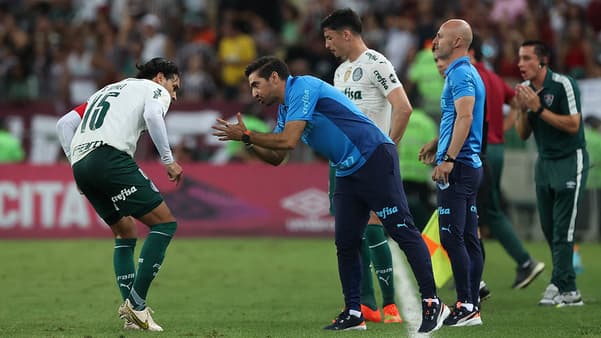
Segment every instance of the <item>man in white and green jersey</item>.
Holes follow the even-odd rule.
[[[167,247],[177,228],[176,220],[156,187],[133,160],[137,142],[142,132],[148,131],[157,149],[171,181],[179,182],[182,177],[182,168],[174,160],[167,138],[164,117],[179,88],[180,78],[178,67],[171,61],[161,58],[155,58],[138,67],[139,72],[136,78],[130,78],[108,85],[91,96],[80,114],[73,110],[61,118],[57,124],[57,129],[62,146],[71,162],[74,176],[77,186],[90,202],[100,216],[110,227],[115,237],[114,266],[117,282],[124,302],[119,309],[119,316],[125,320],[125,328],[162,331],[162,327],[155,323],[151,316],[152,311],[146,305],[146,296],[151,283],[161,267]],[[151,229],[143,245],[136,270],[133,255],[137,237],[137,229],[133,218],[138,219]]]
[[[341,91],[387,135],[398,144],[407,126],[412,107],[390,61],[380,53],[367,47],[361,36],[362,26],[361,21],[357,14],[350,9],[341,9],[333,12],[323,20],[321,25],[324,35],[326,48],[334,55],[345,61],[336,70],[334,77],[334,86]],[[372,262],[382,291],[384,319],[385,323],[403,322],[395,304],[391,253],[383,226],[376,214],[372,212],[364,236],[362,252],[363,272],[361,296],[361,307],[364,317],[368,320],[378,322],[382,321],[381,316],[376,303],[370,266]],[[334,181],[331,169],[330,178],[330,195],[334,191],[333,187]]]

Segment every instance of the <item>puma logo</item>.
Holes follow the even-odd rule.
[[[389,284],[390,275],[388,275],[387,278],[383,278],[382,276],[378,276],[378,279],[383,281],[387,286],[391,286]]]

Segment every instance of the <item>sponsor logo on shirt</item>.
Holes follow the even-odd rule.
[[[438,211],[439,215],[450,215],[451,213],[450,208],[448,208],[438,207]]]
[[[354,91],[350,88],[345,88],[343,93],[349,98],[352,100],[362,100],[362,90]]]
[[[309,111],[310,99],[310,91],[309,89],[305,89],[304,92],[302,99],[303,105],[303,115],[307,115]]]
[[[389,88],[388,83],[386,78],[382,76],[378,70],[374,70],[374,74],[376,77],[376,81],[382,85],[385,90],[386,90]]]
[[[370,52],[366,52],[366,56],[367,56],[369,60],[376,61],[378,60],[378,56]]]
[[[99,141],[93,141],[80,144],[75,147],[72,151],[72,153],[85,153],[90,151],[103,145],[105,145],[103,141],[97,140]]]

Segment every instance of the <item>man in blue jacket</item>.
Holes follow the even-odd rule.
[[[361,258],[360,253],[361,243],[370,210],[374,210],[383,223],[390,236],[398,243],[405,253],[417,280],[422,298],[423,319],[418,332],[429,332],[438,329],[450,311],[436,295],[436,291],[429,252],[411,216],[401,181],[398,158],[395,144],[341,92],[324,81],[311,76],[290,76],[287,65],[277,58],[267,56],[256,60],[245,69],[253,97],[260,103],[267,105],[278,104],[278,116],[276,125],[272,133],[260,133],[247,130],[239,113],[237,125],[218,118],[214,134],[222,141],[235,140],[244,142],[262,160],[273,165],[278,165],[283,162],[289,152],[301,141],[329,160],[336,171],[336,188],[333,199],[335,210],[335,238],[338,260],[338,268],[345,300],[345,309],[325,330],[366,330],[366,325],[360,309]]]

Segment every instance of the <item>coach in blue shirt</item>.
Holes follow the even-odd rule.
[[[262,57],[250,64],[245,71],[253,96],[259,103],[267,105],[279,104],[277,124],[272,133],[261,133],[248,131],[238,113],[238,124],[230,124],[219,118],[213,134],[223,141],[232,140],[242,141],[263,161],[275,165],[282,163],[289,151],[295,148],[300,140],[328,159],[336,171],[336,189],[333,200],[335,209],[335,241],[337,249],[338,266],[345,302],[345,310],[325,330],[365,330],[366,326],[360,308],[361,259],[360,254],[361,242],[370,211],[374,210],[383,223],[391,237],[398,243],[405,253],[417,280],[422,298],[423,319],[419,331],[429,332],[440,328],[449,311],[436,294],[429,252],[414,223],[408,207],[399,172],[397,152],[394,143],[342,93],[324,81],[311,76],[290,76],[286,63],[274,57]]]
[[[428,144],[420,151],[420,157],[423,161],[436,163],[432,176],[438,187],[437,191],[440,237],[441,243],[449,255],[456,285],[457,301],[449,317],[443,322],[446,326],[466,326],[483,324],[480,317],[478,293],[483,267],[483,259],[477,231],[477,220],[476,197],[482,176],[482,165],[479,155],[481,150],[484,114],[485,88],[476,69],[471,65],[468,50],[472,40],[472,32],[468,22],[454,19],[446,22],[441,26],[433,42],[435,57],[449,65],[444,73],[445,82],[441,98],[441,120],[439,138]]]

